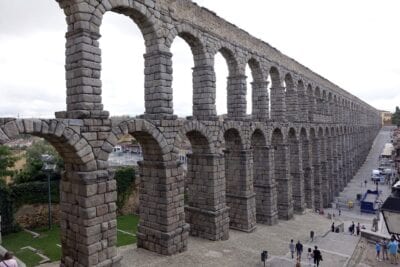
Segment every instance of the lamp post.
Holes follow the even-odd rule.
[[[51,201],[51,185],[50,181],[51,173],[55,172],[56,167],[55,160],[53,156],[48,154],[42,154],[41,157],[43,164],[42,171],[46,174],[47,178],[48,188],[48,226],[50,230],[52,226]]]
[[[387,198],[381,207],[381,211],[386,225],[389,233],[394,236],[398,240],[400,240],[400,181],[399,181],[392,187],[392,191],[391,195]]]

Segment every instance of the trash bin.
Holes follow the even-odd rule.
[[[350,201],[348,201],[348,208],[351,209],[353,208],[353,203],[350,199]]]

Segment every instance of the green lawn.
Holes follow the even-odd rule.
[[[136,235],[139,218],[138,216],[130,215],[125,215],[127,216],[122,216],[118,217],[117,222],[117,228],[124,231],[132,234],[135,235],[135,236],[133,236],[117,231],[117,246],[122,246],[131,244],[136,242]]]
[[[51,259],[51,261],[55,261],[60,260],[61,252],[61,248],[56,244],[60,244],[59,229],[59,225],[53,225],[52,231],[45,228],[32,229],[41,235],[37,238],[33,238],[31,234],[23,231],[3,236],[3,241],[2,246],[9,250],[13,251],[17,257],[25,263],[28,267],[32,266],[36,266],[41,259],[39,256],[27,249],[21,250],[22,247],[29,246],[39,250],[42,253]],[[128,215],[126,216],[121,216],[117,218],[118,229],[128,232],[134,235],[136,234],[139,217],[134,215]],[[117,231],[117,246],[121,246],[136,243],[136,236],[133,236]]]

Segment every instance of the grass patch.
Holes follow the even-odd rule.
[[[21,260],[29,267],[38,265],[42,258],[32,251],[27,249],[23,250],[20,250],[16,252],[15,251],[15,256],[19,258]]]
[[[123,246],[131,244],[136,243],[137,239],[136,238],[137,227],[139,219],[139,217],[135,215],[127,215],[123,216],[119,216],[117,220],[117,228],[124,231],[135,235],[136,236],[132,236],[125,233],[123,233],[119,231],[117,233],[117,246]]]
[[[52,229],[50,230],[44,228],[40,228],[33,230],[41,235],[39,237],[35,238],[30,234],[23,231],[17,233],[13,233],[3,237],[3,246],[9,250],[14,251],[17,257],[19,258],[29,266],[34,266],[42,259],[32,252],[28,250],[21,250],[21,248],[26,246],[30,246],[38,250],[45,255],[50,258],[51,261],[56,261],[60,259],[61,253],[61,248],[55,244],[60,244],[60,236],[59,232],[60,230],[57,225],[53,225]]]
[[[13,251],[17,257],[25,263],[29,267],[38,265],[37,264],[42,259],[30,250],[21,250],[22,247],[30,246],[38,250],[45,255],[50,258],[51,261],[56,261],[60,260],[61,254],[61,248],[56,245],[60,243],[60,229],[58,225],[54,225],[50,231],[46,228],[38,228],[33,230],[41,235],[37,238],[33,238],[31,234],[23,231],[16,233],[9,234],[3,237],[3,241],[2,246],[9,250]],[[121,216],[117,218],[117,228],[132,234],[136,234],[139,217],[134,215],[128,215],[126,216]],[[136,243],[136,236],[125,234],[118,231],[117,234],[117,246],[122,246]]]
[[[136,234],[137,230],[137,226],[139,221],[139,216],[133,215],[126,215],[124,216],[119,216],[117,219],[117,228],[133,234]]]

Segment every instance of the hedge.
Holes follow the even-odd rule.
[[[0,182],[0,214],[2,218],[1,219],[1,230],[2,234],[7,234],[13,232],[17,230],[17,226],[14,220],[14,210],[13,201],[11,193],[11,191],[5,184]]]
[[[27,183],[17,184],[10,186],[12,197],[14,201],[15,208],[17,209],[23,205],[26,204],[48,203],[48,182],[29,182]],[[51,188],[51,201],[54,203],[58,203],[60,198],[59,185],[59,180],[50,182]]]

